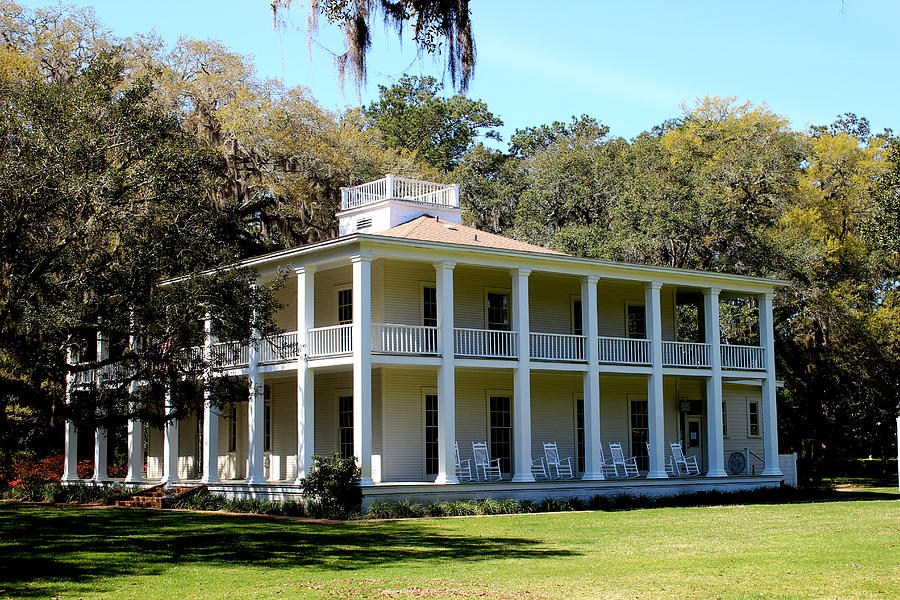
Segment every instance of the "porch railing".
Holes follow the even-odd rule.
[[[599,348],[599,362],[602,364],[651,365],[651,341],[646,339],[607,337],[602,336],[598,338]]]
[[[298,343],[298,334],[295,330],[294,332],[287,332],[264,338],[261,342],[260,349],[260,363],[275,363],[289,361],[297,358],[299,352]]]
[[[334,326],[308,329],[308,344],[309,348],[308,353],[308,357],[319,357],[352,353],[352,324],[345,324]]]
[[[373,352],[397,354],[439,354],[439,331],[437,327],[427,326],[418,326],[399,324],[387,324],[377,323],[372,325],[372,335],[371,346]]]
[[[245,366],[249,365],[249,346],[240,342],[219,342],[212,345],[212,359],[213,367],[218,369],[233,368]]]
[[[721,347],[721,354],[722,368],[726,369],[745,370],[765,370],[765,348],[756,346],[736,345],[723,345]]]
[[[511,331],[456,328],[454,332],[454,347],[456,356],[487,358],[517,358],[517,333]]]
[[[585,336],[547,333],[530,333],[530,355],[532,359],[542,360],[585,361]]]
[[[663,367],[683,367],[706,368],[710,367],[710,344],[702,343],[664,341],[662,349],[663,351]]]

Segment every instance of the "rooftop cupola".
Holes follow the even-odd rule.
[[[337,213],[339,220],[339,236],[360,232],[365,233],[375,233],[386,230],[426,214],[436,217],[448,222],[460,224],[463,211],[459,206],[459,186],[455,184],[443,184],[410,179],[388,174],[382,179],[351,187],[341,187],[341,211]]]

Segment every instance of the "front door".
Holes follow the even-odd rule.
[[[685,425],[684,438],[682,441],[685,456],[696,456],[699,464],[703,464],[702,421],[702,417],[697,415],[685,415]]]

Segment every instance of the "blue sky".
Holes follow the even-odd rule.
[[[681,112],[681,105],[704,95],[733,96],[756,103],[765,102],[777,113],[787,117],[796,128],[831,122],[837,114],[850,111],[869,118],[875,131],[888,126],[900,130],[897,112],[900,84],[897,73],[900,56],[900,2],[884,0],[810,0],[737,2],[684,0],[548,2],[544,0],[471,0],[478,57],[475,77],[468,96],[482,100],[506,123],[501,132],[506,138],[516,129],[586,113],[603,121],[615,135],[631,137]],[[121,37],[153,30],[171,45],[181,36],[220,40],[236,52],[253,55],[260,74],[307,86],[326,108],[358,104],[357,92],[349,83],[342,98],[329,55],[316,50],[310,63],[306,42],[305,0],[297,0],[290,17],[294,27],[274,34],[268,0],[170,1],[99,0],[73,3],[78,6],[93,6],[99,19]],[[412,43],[401,43],[377,24],[363,104],[378,96],[378,84],[388,85],[403,73],[442,76],[442,64],[426,56],[418,61]],[[340,36],[323,25],[320,37],[324,46],[340,50]],[[28,1],[25,6],[40,7],[48,3]]]

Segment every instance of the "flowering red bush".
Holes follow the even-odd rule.
[[[61,454],[34,461],[24,461],[11,465],[11,472],[8,478],[10,485],[15,486],[55,483],[59,482],[63,474],[64,455]],[[80,460],[77,465],[77,473],[79,478],[88,479],[92,477],[94,471],[93,460]],[[110,465],[108,469],[108,475],[112,478],[124,477],[127,471],[125,466]]]

